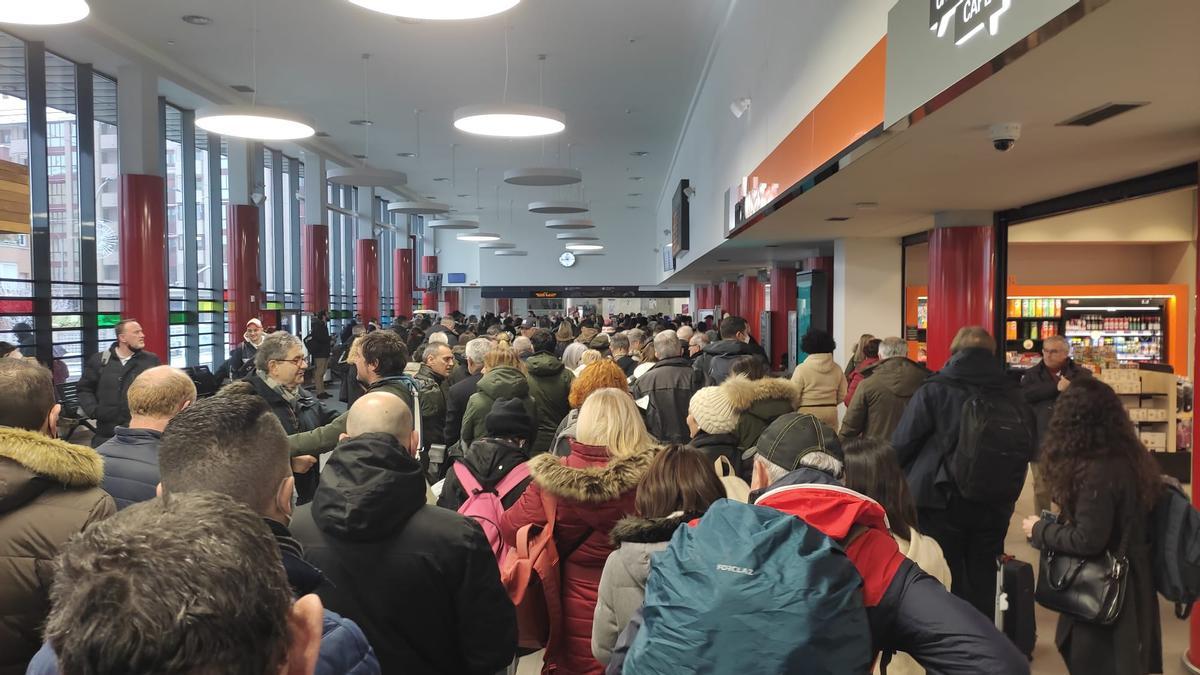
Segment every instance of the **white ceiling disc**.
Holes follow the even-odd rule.
[[[390,212],[414,215],[431,215],[445,213],[449,212],[449,205],[427,200],[419,200],[415,201],[404,201],[392,202],[388,204],[387,209]]]
[[[520,104],[485,104],[460,107],[454,111],[454,125],[458,130],[476,135],[507,138],[527,138],[545,136],[560,133],[565,129],[564,115],[561,111],[543,106]]]
[[[494,251],[494,256],[512,256],[519,257],[528,256],[527,252],[523,250],[518,250],[509,249],[505,250],[498,250]]]
[[[560,241],[598,241],[599,237],[595,236],[573,233],[560,233],[556,235],[556,239]]]
[[[311,137],[316,133],[314,123],[307,117],[276,107],[257,105],[219,105],[202,108],[196,111],[195,125],[203,130],[221,135],[258,140],[294,140]]]
[[[479,248],[482,249],[498,250],[507,249],[515,249],[516,245],[511,243],[493,242],[481,244]]]
[[[407,175],[402,172],[384,169],[379,169],[363,166],[356,167],[328,169],[327,174],[327,181],[337,184],[364,187],[383,187],[403,185],[407,184]]]
[[[568,218],[564,219],[548,219],[545,226],[547,229],[570,230],[578,230],[591,229],[595,227],[593,221],[589,219],[573,218]]]
[[[583,251],[594,251],[603,250],[604,246],[600,244],[590,243],[566,243],[566,249],[574,252]]]
[[[90,12],[90,8],[86,0],[30,0],[28,1],[15,1],[0,3],[0,22],[28,25],[58,25],[76,22],[86,18]]]
[[[582,172],[575,169],[546,167],[544,168],[532,168],[512,169],[505,171],[504,182],[515,185],[542,187],[568,185],[582,182]]]
[[[589,211],[587,205],[581,202],[565,201],[535,201],[528,204],[528,210],[533,213],[546,214],[570,214],[585,213]]]
[[[518,4],[521,0],[350,0],[353,4],[379,12],[403,18],[421,20],[463,20],[481,18],[505,12]]]
[[[601,251],[573,251],[574,257],[589,256],[603,256],[606,254]]]
[[[433,229],[448,230],[473,230],[478,229],[479,223],[475,221],[463,219],[436,219],[425,222],[425,226]]]
[[[477,242],[490,242],[499,241],[501,238],[499,234],[486,232],[472,232],[467,234],[460,234],[456,236],[456,239],[460,241]]]

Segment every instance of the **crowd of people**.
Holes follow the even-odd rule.
[[[1146,519],[1162,490],[1159,475],[1112,389],[1071,362],[1065,340],[1046,339],[1043,362],[1018,381],[1005,372],[992,336],[982,328],[962,328],[941,371],[931,374],[900,338],[863,335],[843,369],[829,334],[813,329],[801,341],[804,358],[789,377],[778,376],[741,317],[609,316],[464,316],[396,317],[389,327],[354,320],[332,337],[324,314],[314,316],[305,339],[249,321],[242,341],[218,371],[224,387],[202,399],[190,377],[147,351],[142,327],[132,318],[116,324],[112,346],[88,359],[78,389],[82,414],[97,421],[91,449],[57,439],[59,406],[51,372],[31,359],[0,359],[0,673],[151,673],[155,672],[489,674],[514,671],[519,657],[543,650],[543,673],[605,673],[755,672],[1023,673],[1031,658],[995,626],[997,562],[1031,463],[1040,511],[1022,522],[1033,547],[1081,557],[1119,551],[1129,560],[1130,582],[1117,618],[1104,626],[1063,614],[1055,641],[1070,673],[1154,673],[1163,667]],[[339,414],[328,404],[334,388],[348,407]]]

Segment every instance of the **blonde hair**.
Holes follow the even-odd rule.
[[[950,349],[951,354],[956,354],[960,351],[970,348],[983,348],[995,354],[997,348],[996,341],[987,330],[979,326],[967,326],[959,329],[951,344]]]
[[[610,458],[622,459],[644,451],[656,445],[656,441],[648,432],[636,405],[629,393],[613,388],[603,388],[595,391],[583,401],[576,426],[576,440],[583,444],[606,448]]]
[[[580,360],[582,365],[588,365],[601,361],[602,355],[598,350],[588,349],[582,355]]]
[[[131,383],[127,391],[127,402],[131,414],[141,416],[155,418],[171,418],[186,406],[196,400],[197,392],[195,385],[188,375],[177,369],[167,366],[158,366],[146,370]]]
[[[525,364],[520,359],[515,350],[512,349],[505,340],[500,340],[484,358],[484,368],[490,371],[499,367],[510,367],[519,370],[523,373],[527,372]]]

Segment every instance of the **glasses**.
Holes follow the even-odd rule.
[[[1049,355],[1054,354],[1064,354],[1068,353],[1066,349],[1043,349],[1043,354]]]
[[[273,361],[278,362],[284,362],[291,363],[298,367],[302,366],[306,364],[306,358],[302,355],[289,359],[273,359]]]

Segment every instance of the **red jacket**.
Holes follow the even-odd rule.
[[[543,673],[558,671],[575,675],[601,674],[605,669],[593,658],[591,647],[592,625],[600,578],[608,555],[615,549],[608,538],[611,528],[625,515],[633,514],[636,488],[654,456],[654,450],[648,449],[625,459],[611,460],[606,449],[571,441],[571,455],[561,458],[547,454],[538,455],[528,462],[533,482],[500,520],[501,534],[508,543],[515,545],[517,530],[528,524],[545,524],[546,517],[542,504],[542,491],[552,494],[558,501],[555,542],[563,561],[562,566],[563,639],[547,646]]]
[[[857,387],[865,378],[864,371],[874,365],[880,362],[880,358],[866,358],[856,367],[849,378],[847,392],[844,401],[845,405],[849,406],[853,398],[854,393]]]

